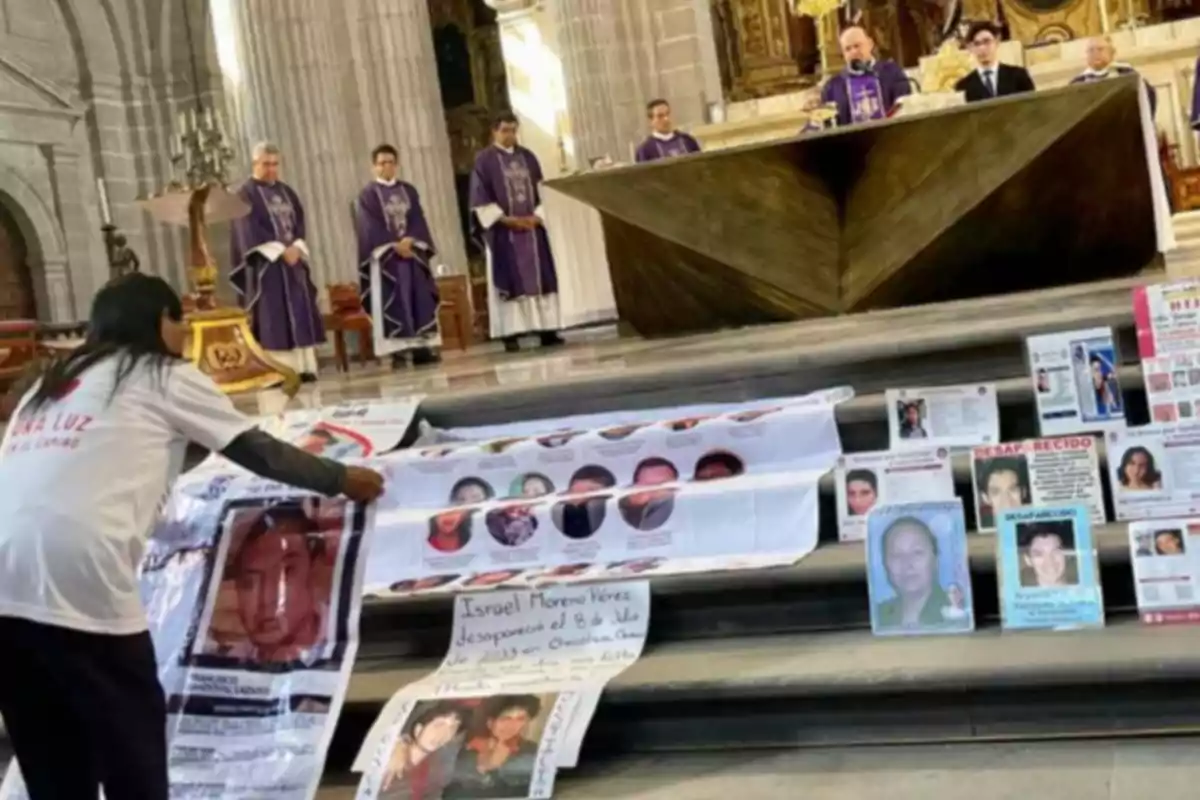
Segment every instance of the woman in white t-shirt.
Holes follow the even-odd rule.
[[[188,443],[198,444],[266,477],[331,496],[343,494],[358,502],[373,502],[383,490],[380,474],[309,455],[256,429],[210,379],[181,357],[185,335],[180,299],[164,280],[136,273],[109,283],[95,296],[86,344],[51,367],[19,403],[0,448],[0,710],[32,800],[95,800],[102,785],[108,800],[164,800],[168,797],[166,709],[140,595],[136,570],[159,508],[182,466]]]

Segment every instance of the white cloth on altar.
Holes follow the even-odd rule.
[[[614,321],[618,316],[607,256],[601,215],[597,210],[543,183],[540,187],[544,219],[552,253],[556,264],[558,283],[558,303],[561,327],[565,328]]]
[[[1157,130],[1150,108],[1148,92],[1143,90],[1138,92],[1141,123],[1145,145],[1155,225],[1158,243],[1158,252],[1164,253],[1174,250],[1177,246],[1162,165],[1160,160]]]

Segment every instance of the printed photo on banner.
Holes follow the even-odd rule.
[[[281,437],[310,453],[337,460],[365,458],[392,450],[398,446],[412,424],[421,400],[420,396],[375,403],[349,403],[327,408],[295,410],[285,413],[279,423]]]
[[[574,472],[564,493],[567,498],[553,505],[551,516],[554,526],[566,537],[573,540],[584,540],[593,536],[601,527],[606,519],[607,505],[613,494],[606,492],[616,486],[616,479],[612,472],[605,467],[593,464],[583,466]]]
[[[234,667],[244,670],[281,671],[295,667],[339,669],[346,640],[354,576],[365,524],[365,512],[347,501],[308,497],[241,500],[229,503],[221,521],[219,546],[211,551],[207,596],[186,664],[207,667]]]
[[[1093,436],[1063,436],[975,448],[972,452],[972,472],[978,529],[984,531],[995,530],[998,515],[1006,510],[1028,506],[1055,506],[1081,504],[1089,508],[1093,524],[1103,524],[1105,517],[1096,440]]]
[[[665,458],[651,457],[639,462],[633,473],[633,490],[622,496],[618,502],[618,508],[620,515],[627,525],[640,531],[651,531],[662,527],[670,519],[675,506],[675,497],[680,489],[664,485],[679,481],[679,473],[675,465]],[[644,489],[639,487],[662,487]]]
[[[505,694],[475,698],[443,698],[418,701],[401,727],[378,783],[380,800],[504,800],[534,796],[532,789],[547,722],[560,695],[554,694]]]
[[[1141,287],[1134,290],[1134,314],[1151,422],[1172,424],[1194,420],[1200,411],[1200,283],[1193,278],[1181,281]]]
[[[866,536],[868,513],[877,506],[897,502],[954,500],[955,494],[951,454],[948,448],[937,447],[903,452],[873,452],[847,454],[840,459],[834,476],[840,541],[862,541]]]
[[[997,531],[1000,572],[1000,603],[1003,627],[1011,629],[1062,629],[1103,626],[1104,622],[1103,601],[1089,509],[1082,506],[1065,506],[1013,509],[999,513]]]
[[[1027,354],[1035,391],[1035,397],[1041,435],[1048,436],[1102,431],[1125,426],[1125,410],[1117,372],[1120,362],[1111,327],[1030,336],[1026,341]]]
[[[473,589],[476,575],[520,567],[524,581],[560,565],[587,563],[597,567],[630,559],[663,558],[668,564],[687,559],[744,556],[802,557],[815,546],[817,482],[842,453],[833,403],[813,401],[792,406],[752,407],[719,415],[662,411],[663,418],[582,429],[553,427],[528,439],[493,435],[486,443],[466,442],[441,455],[420,448],[393,453],[385,459],[393,478],[376,510],[377,530],[367,566],[366,590],[378,595],[438,591],[413,582],[449,574],[463,577],[447,583],[447,591]],[[511,447],[491,447],[498,442],[513,442]],[[751,413],[747,422],[733,418]]]
[[[1155,624],[1200,622],[1200,599],[1196,590],[1200,579],[1200,518],[1174,518],[1135,522],[1129,525],[1129,541],[1139,615],[1145,623]]]
[[[972,597],[964,516],[961,501],[899,504],[878,507],[869,514],[866,555],[872,627],[876,635],[943,634],[968,632],[974,629]]]
[[[1116,519],[1124,520],[1200,515],[1200,471],[1195,466],[1200,463],[1200,424],[1183,425],[1158,424],[1110,432],[1107,438],[1107,450]]]
[[[968,447],[999,442],[998,407],[994,384],[976,384],[957,386],[898,389],[889,389],[885,394],[885,402],[889,411],[890,449],[897,450],[936,447]]]

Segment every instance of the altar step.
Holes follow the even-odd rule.
[[[863,544],[838,544],[831,480],[822,485],[820,548],[797,564],[774,570],[653,578],[650,633],[644,657],[609,686],[585,743],[580,770],[561,772],[561,797],[641,797],[640,790],[608,791],[612,778],[641,763],[649,797],[669,796],[668,762],[700,764],[711,753],[738,747],[746,760],[779,759],[781,763],[809,763],[812,748],[837,748],[838,757],[851,758],[862,746],[920,744],[965,747],[981,742],[1200,734],[1200,627],[1148,628],[1136,619],[1126,525],[1113,523],[1096,529],[1108,626],[1104,631],[1004,633],[999,630],[995,538],[975,535],[968,540],[978,631],[964,637],[878,638],[871,635]],[[655,346],[673,348],[675,367],[633,368],[608,376],[432,398],[425,404],[432,423],[452,427],[609,410],[781,396],[848,383],[858,395],[838,408],[839,429],[847,452],[887,448],[885,388],[996,381],[1005,441],[1038,435],[1023,342],[1028,334],[1110,324],[1118,330],[1125,359],[1120,374],[1132,425],[1148,421],[1132,327],[1131,290],[1163,276],[1155,270],[1139,278],[693,337]],[[367,601],[362,618],[363,644],[329,762],[329,785],[353,782],[347,770],[364,734],[388,696],[435,668],[448,645],[452,607],[449,597]],[[957,492],[971,506],[969,459],[957,457],[955,465]],[[704,797],[680,779],[679,796]],[[1054,797],[1095,797],[1063,790]],[[902,796],[880,790],[858,796]],[[797,775],[795,789],[811,788]]]
[[[1193,800],[1200,777],[1195,754],[1199,739],[1182,737],[1145,740],[1040,741],[1033,743],[994,743],[757,751],[733,748],[695,753],[664,753],[597,766],[582,764],[578,770],[560,772],[555,795],[560,800],[712,800],[776,800],[799,797],[821,800],[956,800],[1012,800],[1016,798],[1067,800],[1145,800],[1150,785],[1156,800]],[[353,784],[326,786],[317,800],[354,800]]]
[[[1189,211],[1173,214],[1172,220],[1176,241],[1176,249],[1164,254],[1164,260],[1168,274],[1174,278],[1200,276],[1200,211]]]

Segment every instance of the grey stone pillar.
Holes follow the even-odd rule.
[[[354,79],[358,105],[353,116],[360,123],[355,152],[363,185],[369,178],[369,151],[384,141],[398,148],[400,176],[417,187],[442,262],[459,274],[467,272],[467,261],[458,206],[450,147],[440,93],[429,12],[426,2],[396,2],[392,0],[345,0],[344,7],[349,49],[354,58]]]
[[[249,168],[250,151],[256,142],[270,139],[282,149],[282,179],[296,189],[305,205],[308,243],[311,249],[313,280],[321,291],[327,283],[356,280],[356,248],[350,210],[360,176],[352,148],[344,94],[338,78],[341,65],[349,55],[335,48],[339,4],[322,0],[255,0],[232,3],[232,34],[241,73],[237,91],[234,137]],[[213,242],[214,246],[224,249],[224,242]]]

